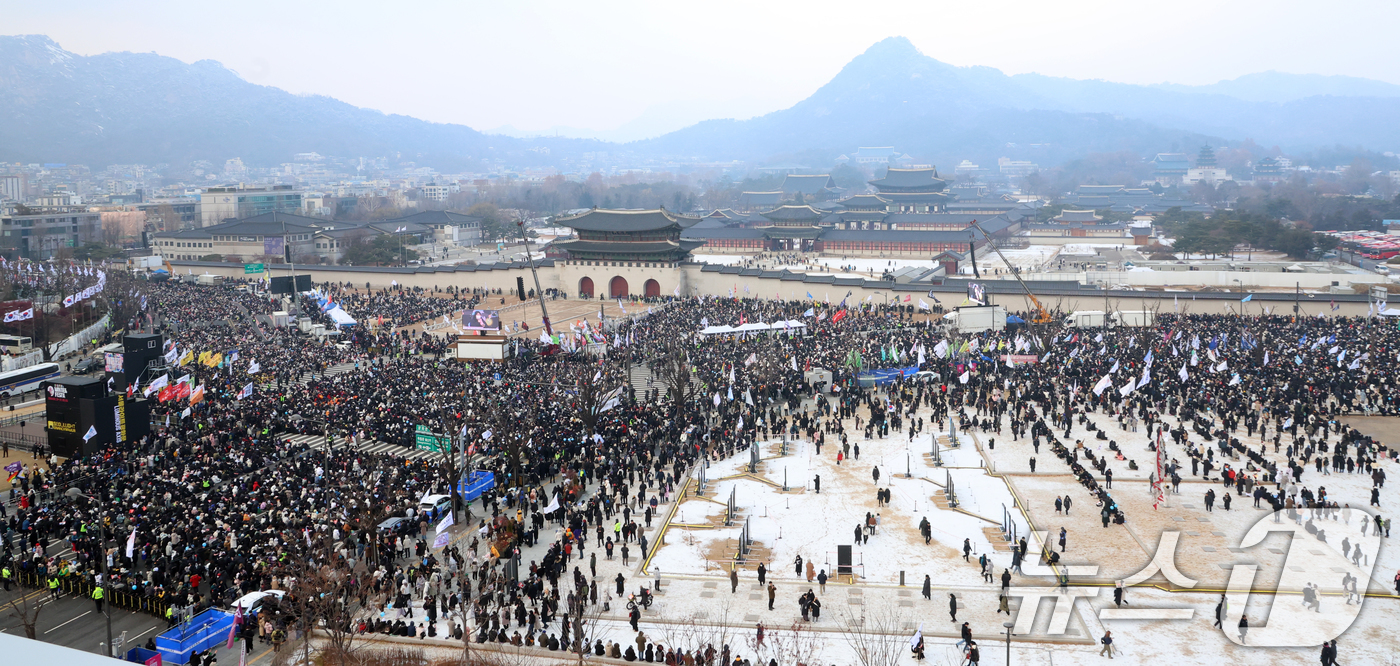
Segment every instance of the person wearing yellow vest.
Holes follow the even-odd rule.
[[[3,582],[4,591],[10,591],[11,587],[11,580],[12,574],[8,564],[0,570],[0,578]]]
[[[48,588],[51,593],[52,599],[56,601],[60,595],[60,591],[59,580],[57,576],[50,576],[48,579]]]
[[[104,595],[104,590],[102,586],[98,586],[94,588],[91,596],[95,602],[96,612],[100,614],[102,611],[102,607]]]

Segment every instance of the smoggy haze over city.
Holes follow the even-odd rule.
[[[924,2],[840,3],[664,2],[570,3],[428,2],[401,6],[358,2],[243,3],[236,7],[169,2],[115,3],[98,2],[6,3],[4,34],[46,34],[71,52],[88,55],[111,51],[154,52],[188,62],[217,60],[252,82],[303,94],[325,95],[359,106],[497,132],[549,132],[627,141],[657,135],[709,118],[744,118],[786,108],[810,95],[853,58],[884,37],[903,34],[926,55],[957,66],[990,66],[1003,71],[1143,84],[1167,82],[1200,85],[1262,71],[1355,76],[1400,84],[1400,62],[1389,51],[1389,30],[1400,21],[1400,3],[1351,1],[1331,12],[1307,2],[1189,2],[1165,5],[1083,1],[1072,8],[1045,2]]]

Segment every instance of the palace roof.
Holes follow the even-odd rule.
[[[577,216],[558,220],[557,224],[579,230],[596,231],[629,232],[661,230],[673,227],[685,229],[699,222],[700,218],[678,215],[663,208],[651,210],[618,210],[594,209]]]
[[[906,191],[933,192],[941,191],[946,185],[945,181],[937,178],[936,168],[925,168],[909,169],[889,168],[883,178],[869,181],[870,184],[880,189],[882,196],[886,196],[892,192]]]

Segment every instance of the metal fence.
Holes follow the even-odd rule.
[[[156,617],[164,618],[166,610],[170,605],[158,597],[133,593],[121,587],[114,586],[107,589],[104,600],[113,607],[135,612],[147,613]],[[59,594],[91,599],[93,591],[97,586],[85,578],[74,574],[57,577]],[[49,577],[32,570],[19,570],[14,573],[14,581],[23,587],[34,589],[49,589]]]

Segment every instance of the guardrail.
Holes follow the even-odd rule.
[[[0,418],[0,427],[12,425],[22,422],[41,424],[46,423],[46,411],[37,411],[1,417]]]
[[[113,607],[135,612],[146,613],[161,618],[165,618],[165,611],[170,605],[155,597],[131,592],[128,586],[111,586],[106,591],[104,600]],[[58,578],[58,589],[61,595],[71,595],[91,600],[93,591],[97,586],[85,578],[72,574]],[[41,575],[36,571],[19,570],[14,573],[14,581],[23,587],[34,589],[49,589],[49,577]]]

